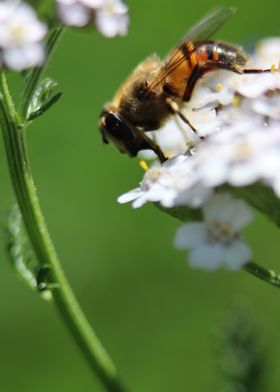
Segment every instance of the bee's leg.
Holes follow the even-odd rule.
[[[192,130],[200,139],[205,139],[202,137],[197,135],[197,130],[190,122],[185,115],[181,112],[178,104],[170,98],[166,98],[166,103],[171,112],[178,115],[182,120],[184,122],[189,126]]]
[[[196,65],[187,83],[183,97],[183,100],[187,102],[191,99],[191,96],[197,81],[205,74],[212,70],[213,70],[213,66],[211,67],[208,66],[208,62],[207,65],[203,65],[203,66],[200,65]]]
[[[205,74],[209,72],[214,71],[218,69],[222,69],[230,71],[235,73],[242,74],[251,74],[266,73],[273,72],[273,66],[269,69],[259,69],[249,68],[245,69],[237,65],[232,64],[228,64],[220,62],[207,61],[207,62],[200,64],[196,65],[187,83],[183,98],[184,101],[190,101],[192,93],[197,81]]]
[[[141,149],[149,149],[153,151],[158,157],[161,163],[165,162],[167,159],[158,144],[157,144],[150,138],[146,135],[144,131],[140,130],[138,131],[141,132],[141,140],[142,144],[141,145]]]
[[[205,62],[205,67],[212,69],[222,69],[230,71],[239,74],[252,74],[269,73],[273,72],[276,70],[273,66],[270,68],[265,69],[257,68],[243,68],[238,65],[234,64],[228,64],[220,62]]]
[[[222,69],[230,71],[235,73],[242,74],[252,74],[269,73],[274,72],[273,67],[272,67],[268,69],[248,68],[243,68],[237,65],[231,64],[232,65],[228,64],[221,63],[217,62],[219,63],[213,63],[212,65],[214,68],[214,65],[216,69]],[[207,63],[207,67],[208,66],[211,66],[211,63],[208,65],[208,61]]]
[[[267,73],[274,72],[272,68],[268,69],[253,69],[247,68],[249,69],[242,69],[242,74],[252,74],[263,73]]]

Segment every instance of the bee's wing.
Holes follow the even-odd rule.
[[[148,86],[148,91],[151,91],[164,81],[166,77],[178,67],[184,61],[191,56],[191,54],[196,50],[199,41],[208,39],[235,13],[236,9],[233,7],[218,7],[199,21],[196,25],[194,25],[176,47],[175,49],[170,52],[163,66],[159,72],[151,82]],[[189,50],[185,53],[183,53],[178,56],[178,49],[184,45],[185,47],[188,42],[191,44],[191,50]]]
[[[232,7],[216,7],[207,15],[192,27],[183,39],[181,43],[188,41],[195,41],[204,40],[209,38],[236,12],[236,8]]]

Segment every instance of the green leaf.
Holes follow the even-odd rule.
[[[31,113],[28,118],[28,121],[31,121],[40,116],[45,112],[58,101],[61,97],[62,96],[62,92],[60,92],[51,97],[50,100],[43,105],[37,110]]]
[[[163,207],[160,203],[154,203],[155,206],[162,211],[179,220],[183,222],[194,221],[201,221],[202,219],[202,213],[201,209],[192,209],[185,206],[178,206],[170,208]]]
[[[44,113],[59,100],[62,95],[61,91],[57,93],[55,91],[57,87],[57,83],[50,78],[46,78],[41,81],[34,94],[31,101],[30,106],[29,104],[27,115],[28,121],[31,121],[40,116]],[[29,77],[31,76],[27,76],[27,78]]]
[[[19,277],[24,281],[27,286],[33,290],[37,290],[37,271],[39,267],[39,263],[36,259],[27,237],[23,223],[21,214],[17,205],[15,205],[11,210],[8,216],[6,226],[6,246],[7,252],[9,256],[10,262],[12,267]]]

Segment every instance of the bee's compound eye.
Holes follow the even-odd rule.
[[[120,116],[119,115],[112,112],[107,112],[104,117],[105,126],[107,131],[110,135],[111,137],[120,141],[123,143],[129,142],[134,139],[134,134],[132,130],[125,120]]]
[[[121,126],[122,126],[123,122],[116,114],[108,112],[105,117],[105,121],[107,129],[113,132],[114,132],[118,131]]]
[[[116,146],[120,152],[128,154],[130,156],[135,156],[139,150],[139,141],[136,136],[137,132],[122,116],[116,113],[107,111],[104,110],[101,114],[100,119],[100,130],[105,141],[112,141]]]

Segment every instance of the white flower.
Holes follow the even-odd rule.
[[[203,211],[204,223],[200,222],[187,223],[179,228],[175,237],[175,247],[182,249],[190,248],[189,259],[190,266],[210,270],[214,270],[222,266],[232,270],[238,269],[251,259],[251,251],[247,244],[240,240],[240,230],[251,222],[253,218],[252,212],[248,205],[242,200],[235,200],[228,194],[216,194],[206,203],[202,210]]]
[[[156,164],[146,171],[144,178],[139,187],[119,197],[117,202],[122,203],[133,202],[133,207],[138,208],[148,202],[158,202],[164,207],[170,208],[179,205],[187,205],[196,208],[202,205],[209,197],[211,193],[211,189],[207,187],[195,183],[193,179],[193,173],[191,159],[182,155],[167,161],[162,165]]]
[[[71,26],[82,27],[87,25],[93,20],[97,28],[105,37],[113,37],[117,35],[126,35],[129,20],[128,17],[128,7],[120,0],[56,0],[58,12],[60,18],[64,24]]]
[[[33,9],[28,4],[17,1],[11,1],[7,2],[1,2],[0,7],[0,53],[1,62],[7,67],[18,71],[30,67],[42,65],[45,55],[44,45],[43,45],[42,41],[47,31],[46,26],[37,19],[37,16]]]

